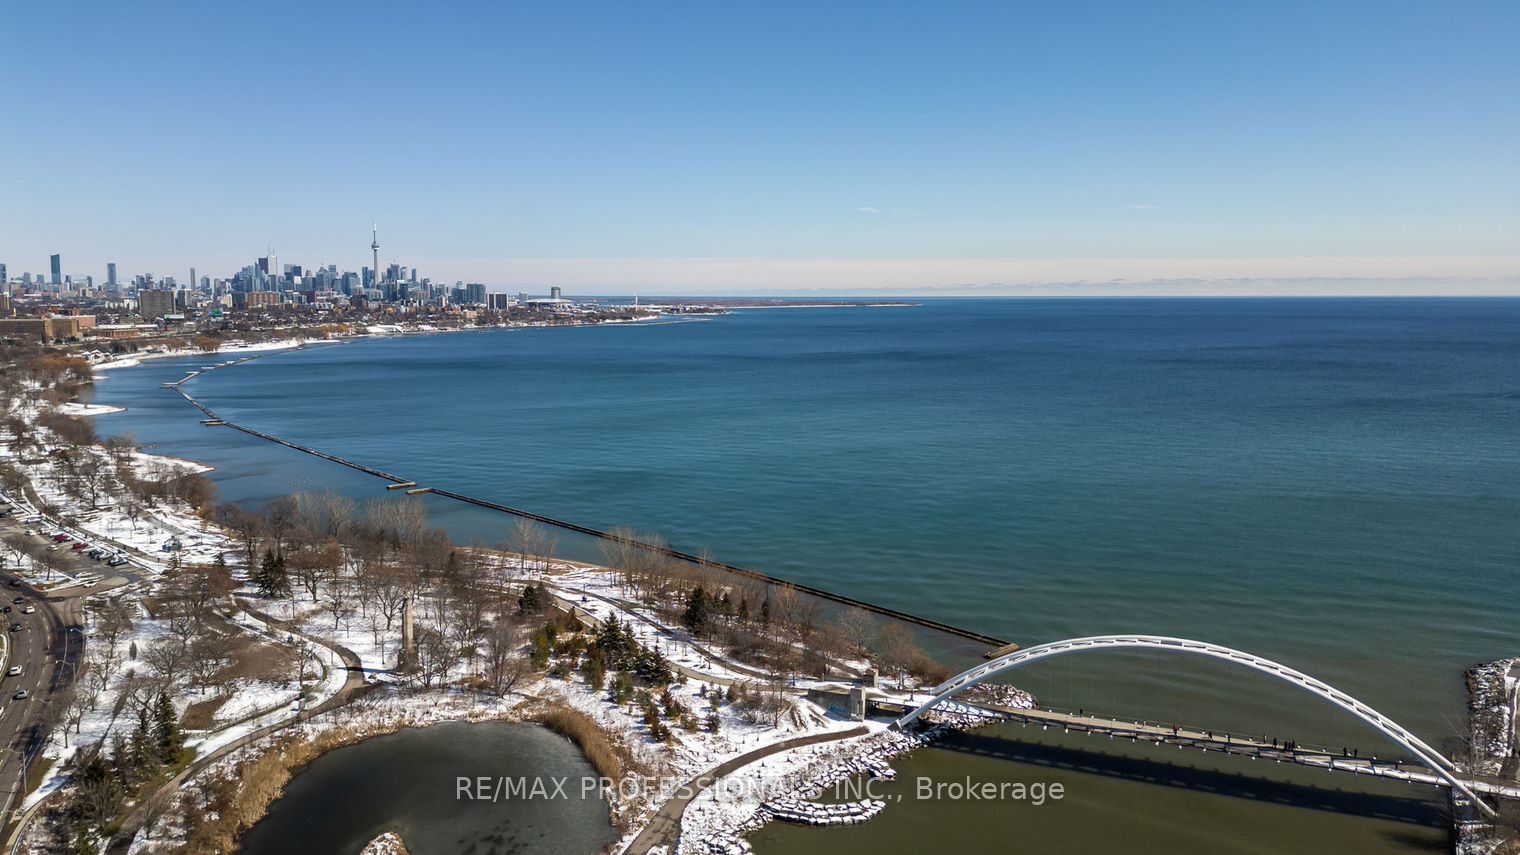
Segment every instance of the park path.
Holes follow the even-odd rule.
[[[868,735],[869,729],[863,726],[846,731],[814,734],[768,745],[729,760],[694,778],[675,796],[665,802],[624,851],[624,855],[645,855],[656,846],[668,846],[672,853],[680,833],[682,818],[687,807],[695,797],[725,776],[763,758],[799,747]]]

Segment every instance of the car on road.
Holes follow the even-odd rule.
[[[30,614],[35,613],[36,609],[33,605],[26,605],[21,610],[23,614]]]
[[[12,578],[8,584],[12,587],[19,587],[21,583],[20,579]]]
[[[24,604],[27,600],[23,597],[17,597],[12,600],[13,604],[18,605]]]
[[[23,671],[22,666],[16,665],[9,668],[7,672],[7,676],[20,676]]]
[[[0,608],[0,613],[11,613],[13,608],[11,605],[5,605],[2,610]]]
[[[21,631],[22,627],[21,623],[12,623],[10,626],[10,632],[17,632]]]
[[[13,695],[13,699],[18,700],[26,700],[29,696],[29,692],[24,689],[20,689]]]

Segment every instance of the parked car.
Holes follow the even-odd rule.
[[[26,605],[21,610],[23,614],[30,614],[35,613],[36,610],[34,606],[30,605]]]
[[[26,601],[24,597],[17,597],[12,600],[13,604],[20,605],[25,603]]]
[[[71,540],[70,536],[64,533],[60,533],[53,536],[52,539],[54,542],[61,543]]]
[[[20,676],[23,671],[22,666],[18,665],[10,667],[7,672],[7,676]]]
[[[20,579],[12,578],[8,584],[12,587],[19,587],[21,583]]]
[[[10,632],[17,632],[21,631],[22,627],[21,623],[12,623],[10,626]]]
[[[95,548],[86,553],[88,557],[97,560],[103,557],[104,553],[99,548]]]
[[[12,699],[19,700],[26,700],[29,696],[29,692],[23,688],[15,692]]]
[[[72,545],[72,549],[78,550],[82,550],[88,548],[88,544],[84,542],[76,542]]]
[[[106,562],[109,567],[118,567],[128,563],[125,558],[116,557]]]

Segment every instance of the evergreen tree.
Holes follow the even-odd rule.
[[[705,630],[710,619],[712,607],[709,596],[701,585],[693,587],[689,595],[686,608],[683,617],[683,624],[695,635],[701,635]]]
[[[534,669],[540,671],[545,669],[549,662],[551,647],[551,641],[547,626],[539,629],[534,635],[532,641],[531,661]]]
[[[154,711],[152,735],[152,747],[159,762],[167,765],[175,762],[183,745],[183,734],[180,729],[176,712],[167,691],[160,691]]]
[[[763,626],[769,626],[772,615],[772,610],[770,601],[768,597],[762,602],[760,612],[760,621]]]
[[[253,581],[262,595],[271,598],[290,594],[290,585],[284,557],[276,554],[271,550],[266,550],[259,568],[254,575]]]
[[[583,665],[583,670],[590,686],[595,691],[599,691],[603,688],[605,681],[605,667],[604,656],[599,648],[590,648]]]
[[[151,738],[151,728],[149,711],[145,705],[138,708],[138,720],[129,742],[129,759],[131,766],[136,773],[141,773],[148,768],[153,759],[153,753],[150,746]]]
[[[542,605],[539,599],[539,589],[532,585],[526,585],[518,601],[518,606],[520,611],[525,614],[535,614],[542,611]]]

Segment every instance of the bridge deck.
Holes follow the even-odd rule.
[[[940,711],[994,717],[1027,726],[1059,727],[1068,732],[1089,733],[1196,750],[1211,751],[1232,755],[1433,786],[1450,786],[1447,782],[1426,766],[1400,759],[1347,756],[1321,747],[1286,747],[1283,742],[1274,743],[1219,732],[1093,716],[1053,710],[1008,708],[995,705],[954,700],[940,705]],[[1473,775],[1467,781],[1475,790],[1515,798],[1520,797],[1520,784],[1497,778]],[[873,705],[884,709],[908,711],[916,704],[881,698],[873,700]]]

